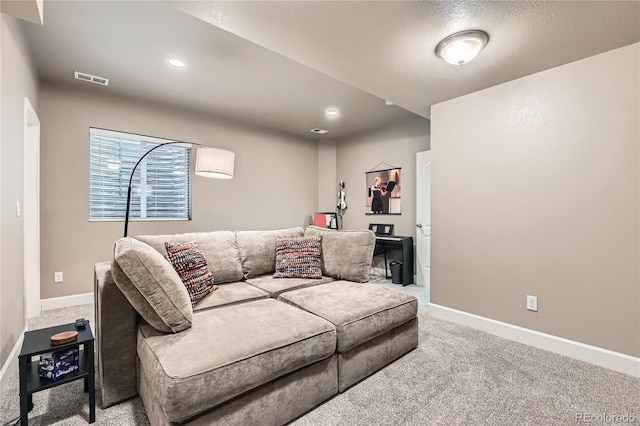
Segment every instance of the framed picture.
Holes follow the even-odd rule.
[[[369,215],[380,214],[401,214],[401,168],[366,172],[366,199],[365,214]]]
[[[312,218],[313,222],[312,224],[319,227],[331,229],[338,229],[337,214],[334,212],[318,212],[313,214]]]

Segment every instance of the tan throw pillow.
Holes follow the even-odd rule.
[[[276,239],[276,258],[274,278],[322,278],[321,263],[321,237],[318,236],[314,237],[282,238]]]
[[[125,237],[115,242],[114,257],[112,264],[112,273],[115,283],[138,313],[152,326],[160,331],[176,333],[191,328],[193,313],[190,297],[181,279],[170,263],[157,251],[148,245],[133,238]]]
[[[166,251],[170,262],[180,277],[188,292],[191,300],[192,306],[194,306],[210,293],[218,288],[214,283],[214,279],[213,275],[209,269],[203,254],[199,249],[196,242],[191,241],[184,243],[171,243],[165,242]]]
[[[375,234],[369,230],[348,230],[340,231],[321,228],[310,225],[305,231],[305,236],[321,236],[322,256],[322,274],[340,280],[345,280],[357,282],[368,282],[375,243]]]

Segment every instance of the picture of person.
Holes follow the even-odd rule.
[[[365,214],[370,215],[377,214],[401,214],[401,190],[400,183],[401,169],[398,168],[383,170],[365,172],[366,182],[366,207]]]
[[[373,199],[371,205],[371,210],[373,214],[383,214],[383,199],[387,194],[386,188],[383,188],[382,183],[382,179],[378,176],[374,179],[374,184],[371,188],[371,191]]]

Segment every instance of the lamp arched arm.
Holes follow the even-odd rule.
[[[130,206],[132,186],[132,180],[135,172],[138,166],[142,161],[145,157],[153,151],[161,147],[166,145],[179,144],[186,144],[183,142],[174,141],[160,144],[152,148],[145,153],[138,161],[133,168],[131,174],[129,181],[128,188],[126,207],[124,229],[124,237],[127,237],[128,231],[128,227],[130,210]],[[189,145],[204,146],[198,143],[190,142]]]

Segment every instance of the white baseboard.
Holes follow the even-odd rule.
[[[53,298],[43,299],[41,300],[41,304],[42,310],[47,310],[60,308],[79,305],[88,304],[94,303],[94,293],[87,293]]]
[[[427,312],[435,317],[453,322],[483,331],[501,337],[590,363],[629,375],[640,378],[640,358],[635,357],[551,335],[487,318],[435,304],[428,304]]]
[[[0,393],[4,393],[8,384],[9,376],[9,372],[13,364],[15,364],[17,370],[18,355],[22,347],[22,343],[24,338],[24,333],[28,330],[25,328],[21,333],[11,352],[9,356],[0,370]]]

